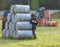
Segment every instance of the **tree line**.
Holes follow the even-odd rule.
[[[47,9],[60,9],[60,0],[29,0],[29,4],[31,8],[32,9],[36,9],[40,7],[45,7]],[[11,6],[11,5],[16,4],[23,4],[27,5],[28,4],[28,0],[0,0],[0,11],[3,10],[9,10]]]
[[[0,11],[3,10],[9,10],[11,6],[11,5],[18,4],[25,4],[26,5],[28,3],[27,0],[0,0]]]

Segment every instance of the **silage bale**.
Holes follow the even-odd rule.
[[[16,33],[16,38],[22,38],[20,39],[27,38],[32,38],[33,35],[32,30],[17,30]]]
[[[13,31],[11,30],[9,30],[9,37],[11,37],[12,39],[13,35]]]
[[[15,18],[15,14],[12,14],[11,21],[14,23],[16,23]]]
[[[13,31],[13,36],[11,37],[16,38],[17,38],[16,35],[16,30]]]
[[[12,30],[12,32],[15,28],[15,23],[11,22],[9,24],[9,30]]]
[[[13,32],[15,29],[15,23],[11,22],[10,22],[9,26],[10,36],[11,38],[13,36]]]
[[[8,30],[4,29],[2,32],[2,37],[6,37],[6,31]]]
[[[14,7],[14,5],[12,5],[10,9],[10,12],[13,13]]]
[[[6,38],[9,38],[10,34],[9,35],[10,31],[8,29],[6,32]]]
[[[17,13],[15,15],[15,21],[17,22],[26,21],[30,21],[31,19],[31,14],[27,14]]]
[[[11,12],[16,13],[29,13],[30,11],[30,6],[28,5],[12,5],[11,8]]]
[[[16,25],[16,30],[31,30],[32,28],[32,24],[29,22],[17,22]]]
[[[12,31],[16,30],[16,23],[13,23],[12,21]]]
[[[11,15],[13,14],[9,13],[7,17],[7,22],[10,22],[11,18]]]
[[[10,22],[9,25],[9,30],[12,30],[12,22]]]
[[[5,28],[7,31],[9,27],[9,23],[7,21],[5,24]]]

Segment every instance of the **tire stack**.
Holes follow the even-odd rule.
[[[5,23],[6,25],[4,26],[6,26],[4,30],[3,31],[3,37],[12,38],[22,39],[25,38],[23,39],[28,38],[32,38],[32,34],[33,36],[32,31],[32,24],[30,22],[31,19],[30,8],[28,5],[12,5],[10,11],[12,12],[8,14],[7,18],[7,22]]]

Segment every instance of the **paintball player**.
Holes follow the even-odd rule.
[[[31,18],[30,22],[32,25],[32,30],[34,39],[37,39],[37,37],[35,33],[36,27],[38,22],[35,15],[33,14],[31,15],[32,19]]]
[[[2,25],[2,32],[4,28],[5,30],[5,24],[7,20],[7,16],[9,12],[10,14],[10,11],[6,10],[8,11],[4,11],[3,13],[4,15],[3,14]]]

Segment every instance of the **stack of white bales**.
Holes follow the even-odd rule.
[[[10,18],[11,13],[9,13],[7,17],[7,20],[5,24],[5,28],[2,32],[2,36],[5,37],[9,37],[9,32],[8,34],[9,30]]]
[[[7,17],[7,21],[5,26],[6,26],[4,30],[4,33],[2,34],[6,34],[2,36],[6,37],[11,38],[9,37],[16,38],[32,38],[32,34],[33,36],[32,31],[32,24],[30,22],[31,19],[30,8],[28,5],[12,5],[10,11],[12,12],[10,13],[9,13]]]

